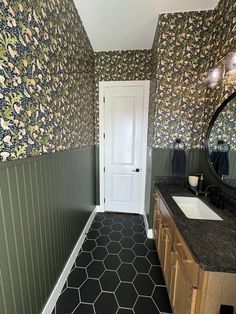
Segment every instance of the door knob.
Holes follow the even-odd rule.
[[[140,169],[138,168],[134,169],[136,170],[132,170],[132,172],[140,172]]]

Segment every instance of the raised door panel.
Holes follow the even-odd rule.
[[[171,255],[173,247],[173,240],[172,235],[170,231],[170,229],[166,223],[163,223],[163,225],[161,239],[162,244],[161,245],[160,255],[160,259],[163,271],[166,284],[169,290],[170,285],[171,267]]]
[[[173,305],[175,297],[175,293],[176,279],[176,273],[177,265],[176,256],[176,252],[171,252],[171,262],[170,260],[171,265],[170,278],[170,283],[168,288],[169,296],[171,304],[172,305]]]
[[[119,86],[109,87],[105,88],[105,115],[104,119],[105,139],[104,151],[105,169],[105,210],[135,213],[141,212],[141,204],[140,204],[142,189],[141,191],[142,169],[142,152],[144,125],[144,88],[141,86],[131,86],[127,87],[121,85]]]
[[[165,222],[162,222],[161,226],[160,237],[160,243],[159,256],[162,268],[162,269],[165,275],[165,268],[166,252],[166,234],[167,226]]]
[[[120,202],[118,201],[125,202],[131,202],[134,196],[133,195],[133,176],[128,174],[119,174],[113,173],[111,176],[111,201],[116,202]],[[120,186],[123,186],[122,190],[121,188],[120,190]]]
[[[155,194],[154,202],[153,225],[153,227],[154,237],[156,245],[156,248],[159,254],[160,251],[161,240],[161,236],[162,218],[161,213],[159,209],[159,204],[158,199]]]
[[[170,229],[170,234],[171,232],[172,236],[174,236],[176,227],[175,228],[175,224],[168,209],[161,198],[160,197],[159,205],[160,203],[159,207],[163,217],[165,220],[165,221]]]
[[[174,258],[174,263],[173,268],[174,266],[175,270],[173,274],[174,276],[172,284],[173,284],[171,298],[171,300],[173,308],[175,314],[194,314],[195,312],[195,306],[197,291],[197,289],[193,288],[189,279],[186,273],[186,271],[180,257],[179,257],[178,253],[175,253]]]
[[[161,214],[159,210],[157,210],[156,219],[156,245],[158,253],[160,253],[161,247],[161,243],[162,227],[162,218]]]
[[[155,241],[157,237],[157,222],[156,224],[157,218],[157,210],[154,206],[153,217],[153,229],[154,237]]]
[[[196,263],[189,249],[185,243],[182,237],[178,231],[176,233],[176,240],[175,247],[177,252],[178,252],[181,259],[185,266],[186,273],[187,273],[190,280],[194,288],[198,287],[199,276],[199,272],[200,268],[198,263]]]
[[[167,229],[166,232],[166,239],[165,246],[166,244],[165,255],[164,267],[165,269],[165,279],[168,290],[169,291],[170,291],[171,277],[171,256],[173,248],[173,239],[171,233],[169,229]]]
[[[113,108],[112,112],[114,113],[112,117],[113,121],[112,135],[113,139],[112,138],[113,143],[112,148],[112,164],[133,165],[134,161],[134,152],[135,144],[134,146],[135,134],[135,97],[129,97],[115,96],[112,103]]]

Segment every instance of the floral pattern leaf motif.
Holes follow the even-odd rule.
[[[218,146],[218,140],[223,140],[226,144],[230,145],[230,151],[236,151],[236,98],[233,98],[227,105],[220,113],[217,118],[212,128],[209,139],[209,147],[210,151],[212,151],[217,150]]]
[[[149,125],[148,146],[156,148],[172,148],[174,140],[179,136],[185,142],[188,148],[203,148],[205,134],[212,116],[215,111],[227,97],[235,91],[235,80],[229,81],[224,81],[221,85],[214,89],[208,88],[203,80],[204,74],[208,69],[216,64],[221,58],[226,56],[227,52],[236,47],[236,1],[221,0],[216,8],[208,11],[162,14],[159,18],[156,32],[152,49],[152,72],[150,98],[149,119]],[[224,21],[231,21],[230,24]]]
[[[98,144],[99,142],[99,110],[98,112],[99,104],[99,81],[136,80],[149,80],[151,76],[151,50],[128,50],[126,51],[115,51],[99,52],[95,52],[95,143]]]
[[[0,2],[0,133],[0,145],[1,149],[0,160],[9,160],[87,146],[94,144],[94,106],[93,102],[94,72],[94,54],[87,36],[74,4],[72,0],[35,1],[17,0],[10,1],[6,0]]]
[[[98,80],[120,80],[151,79],[151,87],[149,117],[149,130],[148,141],[150,146],[166,148],[172,147],[173,140],[178,136],[183,138],[188,147],[202,148],[204,135],[213,112],[235,89],[235,82],[226,82],[214,90],[206,88],[202,80],[203,73],[236,46],[236,5],[235,1],[221,0],[214,11],[164,14],[160,16],[152,50],[106,52],[94,54],[79,16],[72,0],[33,1],[19,0],[5,0],[0,2],[0,118],[0,142],[1,150],[0,159],[5,160],[20,158],[68,149],[73,149],[93,144],[98,142]],[[94,135],[94,123],[96,127]]]

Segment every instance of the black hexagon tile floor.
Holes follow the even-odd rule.
[[[172,313],[159,260],[156,253],[154,241],[147,238],[146,236],[143,217],[138,215],[111,213],[98,213],[95,217],[90,229],[82,246],[82,248],[70,273],[52,314],[154,314]]]

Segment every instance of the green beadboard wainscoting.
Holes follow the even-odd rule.
[[[150,227],[152,226],[153,220],[152,214],[153,210],[153,189],[155,176],[171,176],[171,166],[173,153],[172,149],[153,148],[148,147],[147,152],[147,177],[149,172],[150,174],[146,181],[145,210]],[[186,152],[187,159],[186,170],[186,177],[189,175],[199,173],[203,173],[205,178],[205,185],[220,185],[219,181],[213,174],[207,162],[205,149],[187,149]],[[235,198],[235,190],[221,184],[221,190],[229,196]]]
[[[150,228],[152,225],[153,219],[152,215],[153,209],[153,189],[155,176],[171,176],[173,149],[157,148],[150,148],[146,151],[151,152],[149,158],[147,155],[147,172],[151,173],[151,174],[146,182],[146,191],[145,206],[145,210]],[[202,149],[187,149],[186,152],[187,159],[186,168],[186,176],[196,173],[199,173],[201,170],[201,165],[200,160],[202,157]]]
[[[40,313],[49,296],[95,205],[95,158],[94,146],[60,153],[51,154],[2,163],[0,165],[0,249],[1,253],[0,266],[0,314],[35,314]]]
[[[206,154],[204,150],[201,150],[201,153],[199,161],[199,168],[202,173],[204,173],[205,179],[208,185],[215,185],[220,186],[221,191],[230,197],[234,198],[235,200],[236,196],[236,190],[232,188],[221,183],[215,176],[210,168],[208,163],[207,161]],[[231,166],[235,168],[235,164],[234,162]]]

